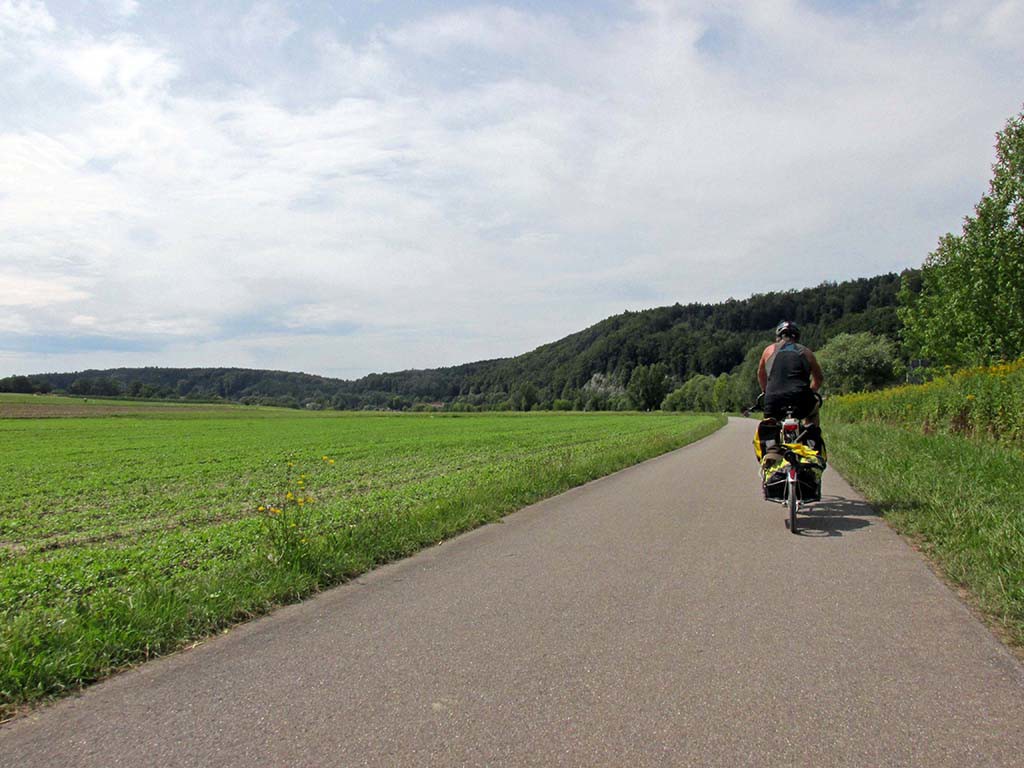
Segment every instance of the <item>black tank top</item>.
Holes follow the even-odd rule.
[[[803,353],[806,348],[797,343],[786,340],[776,344],[775,350],[766,362],[767,380],[765,399],[773,402],[792,401],[810,389],[810,364]]]

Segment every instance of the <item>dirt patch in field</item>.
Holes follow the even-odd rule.
[[[170,414],[194,413],[199,409],[188,405],[155,406],[139,405],[100,405],[68,403],[47,403],[8,403],[0,404],[0,418],[70,418],[124,416],[133,416],[137,415],[154,416]],[[200,410],[204,415],[220,412],[232,412],[236,410],[228,407],[221,408],[207,408]]]
[[[94,534],[73,535],[61,534],[46,536],[32,543],[31,548],[33,552],[47,552],[64,549],[109,544],[122,541],[129,546],[137,544],[142,537],[153,534],[164,533],[187,528],[198,529],[254,517],[260,514],[254,510],[245,509],[238,511],[213,514],[199,518],[159,521],[152,524]],[[21,547],[13,551],[20,553],[28,551],[27,547],[20,545],[11,545]]]

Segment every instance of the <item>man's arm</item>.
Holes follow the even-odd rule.
[[[761,392],[765,392],[768,376],[766,368],[766,362],[769,357],[774,345],[770,345],[763,350],[758,366],[757,377],[760,386]]]
[[[811,376],[810,387],[813,392],[818,392],[823,383],[824,375],[821,367],[812,351],[805,348],[805,353],[811,368]]]

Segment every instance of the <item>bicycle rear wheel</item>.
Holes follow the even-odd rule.
[[[798,488],[797,483],[791,480],[787,480],[787,501],[789,513],[789,529],[792,534],[798,534],[797,519],[798,495]]]

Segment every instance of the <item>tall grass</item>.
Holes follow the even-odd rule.
[[[877,422],[904,426],[928,433],[941,433],[987,438],[1018,446],[1024,443],[1024,358],[1011,363],[963,370],[919,385],[907,385],[875,392],[853,394],[830,398],[827,408],[831,420],[849,423]]]

